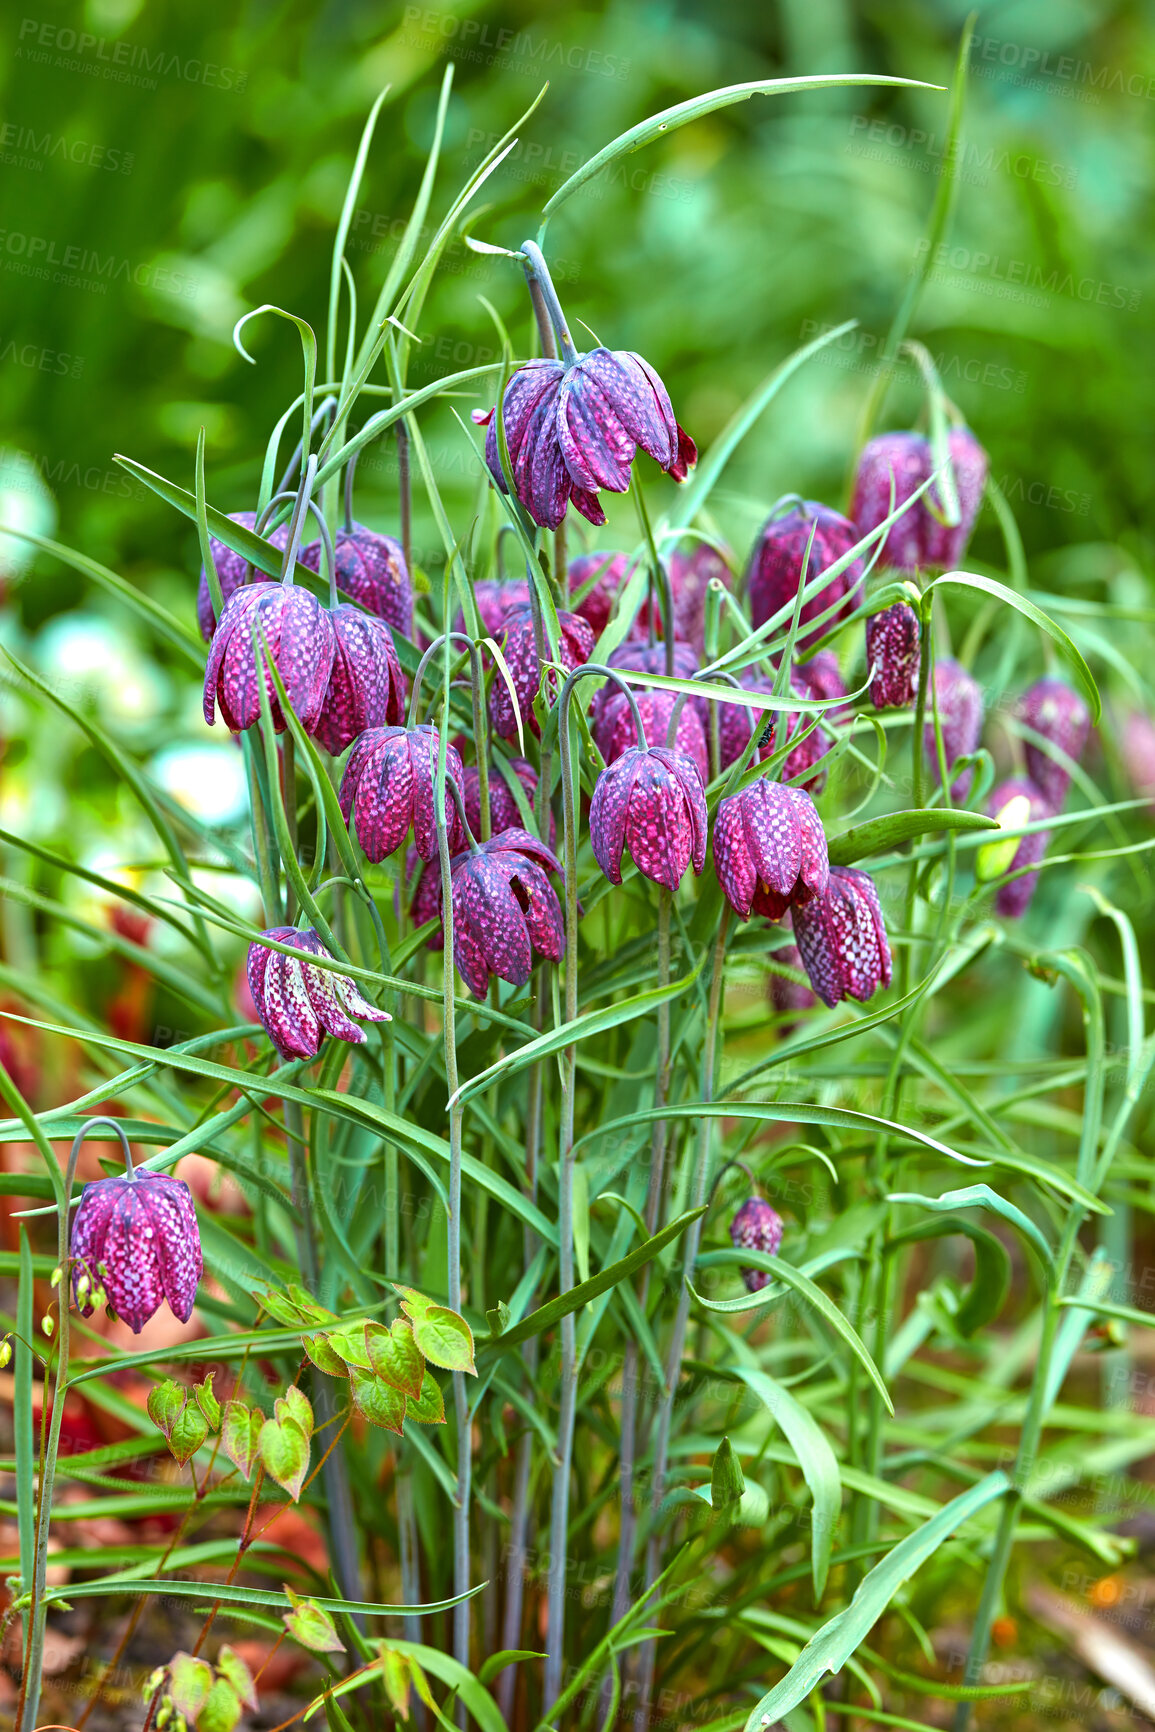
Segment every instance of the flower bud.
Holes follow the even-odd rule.
[[[943,523],[942,483],[929,487],[889,529],[880,554],[880,564],[909,573],[930,567],[946,569],[957,566],[967,545],[982,498],[987,472],[987,455],[967,427],[956,427],[949,432],[948,449],[953,468],[959,507],[959,522],[954,527]],[[860,455],[851,514],[863,535],[880,524],[910,497],[936,470],[932,444],[925,436],[910,431],[885,433],[870,441]]]
[[[730,1236],[734,1247],[759,1251],[771,1256],[777,1255],[782,1240],[784,1223],[776,1211],[763,1197],[751,1196],[740,1207],[730,1223]],[[741,1273],[747,1289],[751,1293],[760,1291],[770,1284],[773,1278],[769,1272],[753,1268],[742,1268]]]
[[[916,700],[920,663],[920,623],[915,610],[906,603],[898,602],[887,609],[868,618],[865,626],[867,667],[871,672],[869,694],[875,709],[907,708]]]

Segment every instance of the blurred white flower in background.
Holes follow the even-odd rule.
[[[12,530],[23,530],[42,536],[51,536],[56,528],[57,514],[55,502],[36,465],[26,454],[11,448],[0,448],[0,524]],[[0,582],[19,579],[38,552],[34,544],[18,536],[0,532]]]
[[[158,752],[148,764],[149,777],[183,808],[202,823],[212,826],[231,826],[243,819],[248,811],[248,796],[243,755],[232,739],[172,744]]]

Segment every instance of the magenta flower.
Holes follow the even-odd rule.
[[[920,665],[920,624],[915,610],[906,603],[900,602],[867,619],[865,627],[867,667],[872,671],[869,693],[875,709],[907,708],[916,700]]]
[[[759,627],[785,607],[792,605],[800,588],[847,553],[860,538],[854,523],[818,502],[808,501],[784,515],[770,517],[754,545],[746,575],[746,593],[754,626]],[[840,600],[842,604],[819,629],[808,634],[800,630],[796,643],[799,650],[815,642],[853,608],[864,571],[863,560],[857,559],[802,606],[799,626],[808,624]],[[803,574],[803,560],[813,537],[808,565]]]
[[[804,790],[785,787],[764,777],[738,793],[721,800],[716,817],[713,838],[715,867],[720,885],[730,905],[742,920],[754,913],[778,921],[791,903],[798,905],[826,892],[830,873],[825,833],[812,799]]]
[[[367,729],[404,722],[407,688],[386,620],[344,603],[329,614],[335,640],[334,662],[321,712],[311,732],[331,754],[338,754]]]
[[[503,738],[514,739],[517,733],[516,714],[520,713],[522,724],[536,736],[541,732],[532,706],[541,684],[542,669],[538,658],[532,611],[528,605],[510,610],[502,623],[505,634],[503,653],[513,681],[517,699],[516,711],[507,685],[499,669],[492,682],[489,705],[494,730]],[[559,648],[560,663],[568,673],[588,661],[594,646],[594,634],[587,621],[572,613],[562,612],[558,615],[560,629]],[[557,675],[552,675],[549,682],[550,708],[556,700],[561,685]]]
[[[243,580],[247,562],[243,557],[216,539],[210,537],[210,544],[222,594],[222,604],[226,604]],[[210,642],[217,623],[208,584],[207,574],[202,566],[198,585],[197,608],[198,626],[206,643]],[[289,524],[285,522],[265,536],[272,547],[283,552],[288,542]],[[232,521],[255,532],[257,513],[246,511],[229,514]],[[259,582],[264,580],[265,574],[257,573],[254,567],[254,579]]]
[[[941,521],[943,506],[939,486],[932,486],[890,527],[880,554],[881,563],[906,572],[929,567],[948,569],[957,565],[965,551],[978,511],[986,481],[988,459],[971,432],[964,427],[955,427],[947,437],[960,509],[959,525],[951,527]],[[851,513],[863,534],[876,527],[921,486],[936,469],[931,441],[915,432],[890,432],[871,440],[860,455]]]
[[[610,764],[637,744],[637,734],[628,700],[620,688],[608,682],[596,696],[605,700],[596,706],[596,716],[591,731],[606,763]],[[709,781],[707,739],[694,699],[682,703],[675,735],[675,748],[694,762],[704,787]],[[680,695],[670,691],[644,691],[637,692],[636,701],[647,738],[666,744],[671,717]]]
[[[1091,722],[1089,710],[1081,698],[1063,680],[1044,678],[1035,683],[1022,697],[1018,706],[1019,720],[1074,762],[1080,761],[1089,737]],[[1040,745],[1025,740],[1024,749],[1028,776],[1053,812],[1058,812],[1066,797],[1070,783],[1070,772]]]
[[[770,1204],[761,1197],[751,1196],[740,1207],[731,1221],[729,1231],[733,1245],[737,1248],[755,1250],[774,1257],[779,1249],[783,1234],[783,1221]],[[767,1271],[751,1268],[741,1268],[741,1272],[747,1291],[754,1293],[762,1290],[774,1279]]]
[[[356,742],[346,764],[339,792],[340,807],[347,823],[352,816],[358,839],[369,861],[378,862],[395,852],[412,829],[417,851],[423,861],[432,860],[438,851],[434,788],[439,745],[438,730],[429,723],[410,729],[397,726],[368,729]],[[460,818],[452,795],[446,787],[445,820],[451,854],[462,845]],[[464,775],[460,756],[451,744],[446,745],[446,778],[463,790]]]
[[[70,1246],[73,1294],[81,1314],[90,1317],[101,1300],[137,1334],[166,1300],[179,1322],[189,1321],[204,1265],[192,1193],[184,1182],[169,1175],[129,1166],[123,1177],[111,1176],[85,1186],[72,1227]]]
[[[1053,815],[1055,808],[1037,785],[1028,779],[1010,778],[995,788],[988,803],[988,815],[998,818],[1015,797],[1026,797],[1030,803],[1029,822],[1038,822]],[[996,913],[1006,918],[1020,918],[1026,913],[1038,885],[1039,873],[1031,870],[1022,876],[999,885],[994,904]],[[1022,837],[1007,873],[1038,864],[1043,859],[1051,838],[1049,831],[1036,831]]]
[[[524,821],[506,775],[496,761],[490,759],[488,779],[491,835],[507,829],[523,827]],[[480,774],[477,766],[467,766],[464,770],[464,800],[467,823],[474,836],[481,837]],[[507,761],[504,768],[513,772],[524,793],[531,812],[534,808],[539,776],[533,765],[523,758],[515,758]],[[551,846],[556,827],[552,814],[550,818]]]
[[[525,580],[480,580],[473,585],[474,599],[486,634],[499,638],[506,616],[514,609],[528,607],[530,602],[529,585]],[[465,633],[464,611],[458,609],[453,630]]]
[[[312,965],[306,960],[269,949],[258,939],[249,946],[246,969],[249,989],[261,1023],[280,1055],[287,1060],[315,1058],[326,1034],[353,1044],[363,1044],[367,1036],[351,1017],[377,1022],[391,1021],[391,1017],[365,1000],[351,979]],[[331,959],[315,930],[283,926],[267,930],[262,936],[326,959]]]
[[[755,756],[765,762],[777,749],[778,712],[753,710],[736,703],[721,703],[719,725],[720,767],[725,769],[742,755],[755,728],[759,733],[759,743]],[[830,737],[818,725],[787,755],[778,772],[784,782],[810,773],[831,748]],[[785,739],[787,743],[803,728],[809,726],[812,717],[791,710],[786,723]],[[748,690],[772,694],[772,685],[764,679],[747,675],[741,680]],[[802,785],[810,792],[822,792],[827,772],[819,770]],[[816,696],[805,687],[796,670],[791,671],[791,688],[800,697]]]
[[[408,639],[413,635],[413,590],[401,543],[390,536],[373,531],[355,522],[350,530],[337,529],[334,545],[334,568],[338,589],[362,608],[381,619]],[[322,547],[319,540],[304,548],[298,558],[302,565],[319,573],[322,569]]]
[[[571,597],[596,576],[596,580],[585,596],[574,604],[574,610],[589,623],[596,637],[600,637],[610,619],[620,588],[633,569],[625,553],[596,551],[580,555],[568,563],[569,589]]]
[[[668,561],[668,577],[672,595],[675,639],[690,644],[699,655],[703,653],[706,594],[711,580],[716,579],[728,589],[732,588],[732,577],[725,559],[711,544],[695,540],[674,549]],[[650,604],[648,600],[643,602],[636,619],[635,630],[641,633],[649,632]],[[656,630],[661,634],[664,627],[660,604],[654,610]]]
[[[217,703],[228,729],[241,733],[260,718],[260,688],[256,664],[262,632],[295,714],[305,729],[311,732],[321,711],[337,647],[331,616],[308,591],[296,585],[262,582],[238,588],[226,604],[211,642],[204,682],[204,713],[207,724],[214,724]],[[286,726],[269,669],[262,669],[275,732],[283,732]]]
[[[1148,800],[1148,814],[1155,817],[1155,724],[1144,712],[1132,711],[1126,716],[1120,735],[1120,750],[1124,768],[1129,779],[1134,796]]]
[[[802,963],[816,993],[830,1008],[848,996],[865,1003],[880,984],[888,987],[892,976],[891,954],[877,892],[869,875],[856,869],[831,866],[827,892],[793,908],[792,919]]]
[[[566,946],[561,906],[546,873],[563,871],[553,852],[524,829],[514,826],[496,834],[488,841],[457,855],[452,864],[453,939],[454,961],[460,975],[477,998],[485,998],[491,973],[519,987],[529,981],[534,953],[559,962]]]
[[[974,753],[979,745],[983,722],[982,690],[967,671],[952,658],[943,658],[934,665],[934,699],[937,707],[946,763],[948,770],[962,757]],[[928,695],[924,733],[924,755],[936,781],[940,780],[931,700]],[[969,768],[951,784],[951,797],[956,800],[965,798],[972,782],[972,773]]]
[[[598,348],[569,361],[531,360],[511,374],[503,400],[503,421],[515,493],[538,526],[556,529],[570,503],[595,526],[606,523],[597,490],[626,493],[638,446],[677,480],[684,480],[697,455],[694,443],[677,423],[663,382],[641,355]],[[474,421],[487,427],[485,460],[499,490],[507,493],[498,450],[495,410],[474,413]]]
[[[675,891],[690,863],[698,876],[704,869],[708,823],[702,778],[694,760],[681,751],[636,745],[624,752],[599,775],[590,804],[589,823],[591,845],[597,862],[611,883],[621,884],[621,857],[624,848],[644,876]]]
[[[792,684],[799,693],[813,699],[826,701],[847,696],[847,688],[842,677],[836,652],[830,649],[818,652],[807,660],[796,664],[792,671]]]

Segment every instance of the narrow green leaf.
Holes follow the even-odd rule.
[[[1047,614],[1025,596],[992,578],[969,572],[956,571],[945,573],[932,581],[923,593],[926,598],[942,585],[973,589],[993,596],[1017,610],[1053,640],[1069,662],[1073,672],[1087,699],[1095,724],[1101,720],[1101,700],[1097,685],[1082,655],[1068,634]]]
[[[947,831],[974,831],[998,829],[996,819],[963,809],[940,808],[900,812],[869,820],[830,838],[828,842],[830,863],[847,867],[862,858],[882,852],[916,836]]]
[[[813,1499],[811,1562],[815,1605],[820,1601],[826,1585],[835,1533],[841,1508],[842,1483],[839,1463],[827,1438],[811,1414],[792,1393],[764,1372],[753,1368],[734,1366],[732,1370],[760,1399],[784,1433],[794,1452]]]

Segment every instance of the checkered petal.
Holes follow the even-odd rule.
[[[783,1220],[764,1198],[752,1196],[741,1205],[730,1223],[730,1236],[734,1247],[759,1251],[772,1256],[777,1255],[783,1235]],[[765,1288],[773,1278],[768,1272],[751,1268],[743,1268],[741,1272],[748,1291],[757,1292]]]
[[[659,376],[640,356],[628,351],[614,351],[599,347],[583,357],[574,370],[581,375],[581,389],[596,389],[611,409],[626,436],[668,471],[678,459],[678,428],[667,391]]]
[[[302,963],[297,959],[278,952],[273,955],[266,969],[261,1019],[273,1043],[284,1058],[312,1059],[318,1054],[323,1032],[309,995]]]
[[[946,762],[948,771],[960,757],[972,754],[978,748],[983,724],[983,704],[981,688],[958,662],[944,657],[935,664],[933,677],[935,694]],[[939,778],[933,713],[928,702],[927,721],[924,730],[924,757],[936,782]],[[951,794],[954,800],[965,798],[972,782],[972,771],[967,770],[952,783]]]
[[[377,862],[391,855],[402,843],[412,827],[417,850],[423,860],[431,860],[438,851],[433,789],[440,740],[436,728],[427,723],[410,730],[399,727],[372,728],[358,738],[347,761],[339,793],[340,808],[347,821],[352,817],[358,839],[369,861]],[[445,816],[451,853],[461,844],[460,822],[453,796],[446,790]],[[462,787],[463,770],[458,752],[447,744],[446,777]]]
[[[504,622],[505,638],[503,652],[513,683],[517,701],[516,711],[507,685],[500,672],[494,677],[490,695],[490,715],[495,730],[502,738],[515,739],[517,734],[516,716],[520,714],[523,726],[539,736],[540,730],[532,707],[541,683],[541,664],[538,657],[532,610],[527,606],[509,611]],[[559,660],[564,669],[571,671],[588,661],[594,645],[594,634],[587,621],[576,614],[560,612]],[[559,694],[557,689],[549,691],[551,706]]]
[[[695,839],[695,830],[688,802],[678,781],[656,751],[652,750],[643,755],[637,770],[626,816],[625,843],[631,857],[641,874],[672,891],[676,890],[690,863]]]
[[[706,777],[700,772],[695,760],[681,750],[655,746],[651,750],[654,757],[667,769],[681,790],[691,829],[691,862],[696,875],[700,875],[704,869],[708,835],[708,818],[704,790]]]
[[[951,527],[939,521],[943,507],[939,484],[922,494],[888,531],[879,557],[881,564],[912,573],[919,568],[956,566],[965,551],[982,498],[987,472],[987,455],[969,430],[961,426],[950,431],[948,442],[959,506],[959,523]],[[859,458],[851,514],[863,534],[876,527],[895,509],[909,499],[937,468],[931,443],[925,436],[909,431],[884,433],[869,442]]]
[[[609,881],[616,886],[622,882],[621,858],[625,843],[627,815],[635,781],[647,754],[636,746],[624,752],[599,775],[590,803],[589,828],[592,850],[599,865]]]
[[[1050,815],[1055,809],[1048,798],[1033,781],[1020,778],[1012,778],[999,785],[991,795],[988,804],[988,814],[996,817],[1016,796],[1025,796],[1030,802],[1030,821],[1036,822]],[[994,904],[996,913],[1006,918],[1021,918],[1027,911],[1037,888],[1040,873],[1033,871],[999,885]],[[1007,873],[1040,864],[1052,839],[1050,831],[1038,831],[1022,837]]]
[[[607,684],[605,691],[609,694],[598,708],[593,736],[606,762],[611,762],[637,743],[637,733],[628,699],[620,689]],[[705,731],[692,699],[681,706],[676,733],[676,745],[679,752],[693,760],[704,784],[708,777],[708,751]],[[668,735],[669,723],[678,700],[678,694],[665,691],[640,691],[636,699],[646,738],[655,745],[664,745]]]
[[[143,1171],[86,1185],[73,1227],[70,1250],[80,1266],[73,1273],[74,1288],[85,1268],[93,1274],[103,1265],[103,1284],[112,1311],[138,1333],[166,1299],[179,1321],[186,1322],[191,1314],[203,1266],[198,1227],[191,1194],[184,1182],[167,1175]],[[86,1301],[82,1314],[90,1315],[94,1307]]]
[[[907,708],[914,702],[917,694],[920,662],[920,627],[918,617],[908,604],[900,602],[867,619],[865,627],[867,667],[873,670],[869,691],[872,704],[876,709]]]
[[[831,867],[827,892],[793,909],[793,923],[802,962],[816,993],[830,1007],[849,996],[865,1003],[879,986],[891,983],[891,957],[876,891],[868,875],[850,868]]]
[[[226,604],[234,593],[242,584],[247,563],[243,557],[215,538],[210,538],[210,544],[222,594],[222,604]],[[198,584],[197,615],[199,629],[206,643],[211,641],[217,623],[211,599],[206,570],[202,567]],[[265,537],[273,548],[283,551],[287,544],[289,527],[287,523],[279,526]],[[241,526],[255,531],[257,514],[250,511],[229,514],[231,520]],[[254,577],[258,582],[263,579],[254,569]],[[300,560],[305,563],[303,554]]]
[[[1034,684],[1023,696],[1018,706],[1019,718],[1034,732],[1057,747],[1066,757],[1078,763],[1086,747],[1091,725],[1089,709],[1077,693],[1063,681],[1055,678],[1044,678]],[[1070,783],[1070,772],[1041,746],[1030,741],[1023,741],[1028,776],[1053,813],[1059,811],[1066,797]]]
[[[388,1014],[367,1002],[350,979],[331,970],[315,968],[302,958],[271,950],[257,941],[250,947],[247,965],[248,982],[260,1021],[283,1058],[314,1058],[326,1033],[358,1045],[366,1039],[363,1032],[350,1018],[378,1021],[391,1020]],[[329,955],[315,930],[277,927],[261,935],[329,960]]]
[[[636,443],[619,420],[612,400],[594,374],[586,371],[587,357],[567,373],[558,397],[557,418],[559,446],[571,479],[578,487],[591,492],[603,487],[619,494],[628,489]]]
[[[312,731],[320,743],[335,756],[368,728],[403,723],[405,715],[406,687],[389,628],[385,621],[345,603],[329,614],[335,638],[335,657],[321,712]]]
[[[761,626],[787,606],[792,606],[800,588],[850,550],[860,538],[854,523],[817,502],[809,501],[801,508],[768,519],[753,549],[746,577],[746,591],[754,626]],[[801,606],[800,623],[806,625],[839,601],[841,605],[820,628],[808,633],[800,630],[796,644],[800,650],[817,641],[821,635],[851,610],[865,570],[860,557]],[[811,552],[804,574],[803,567],[808,544]]]
[[[468,858],[454,877],[453,893],[455,922],[459,917],[476,938],[489,970],[518,987],[527,981],[532,968],[533,950],[523,910],[512,888],[517,868],[499,856],[479,854]]]
[[[218,701],[223,719],[232,732],[241,732],[254,724],[260,717],[260,692],[256,658],[262,632],[295,714],[307,730],[314,726],[327,688],[336,646],[330,616],[306,589],[262,582],[238,589],[225,607],[211,645],[204,685],[204,711],[206,722],[213,724]],[[270,673],[264,674],[275,731],[282,732],[286,726]]]
[[[535,951],[550,960],[560,962],[565,950],[565,931],[563,914],[557,895],[541,867],[532,860],[525,857],[511,882],[511,888],[523,911],[530,939]]]

